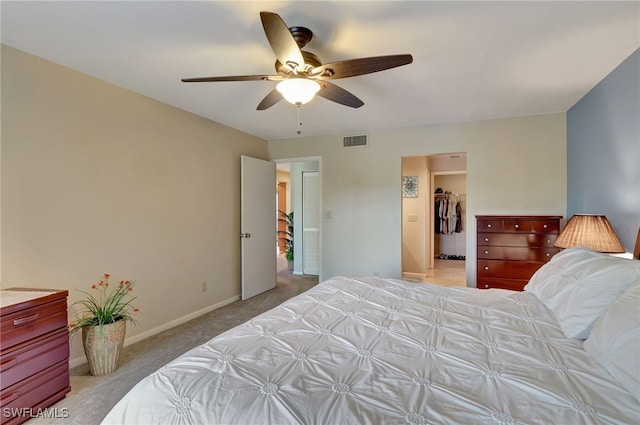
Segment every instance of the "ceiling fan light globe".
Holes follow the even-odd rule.
[[[320,84],[313,80],[305,78],[290,78],[277,84],[276,88],[288,102],[295,105],[304,104],[312,100],[314,96],[320,89]]]

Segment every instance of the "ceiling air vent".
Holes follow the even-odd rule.
[[[366,147],[367,145],[367,135],[356,135],[354,136],[347,136],[343,137],[343,147]]]

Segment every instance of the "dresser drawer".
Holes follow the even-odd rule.
[[[20,344],[8,352],[5,350],[0,357],[0,371],[2,374],[2,387],[8,387],[55,364],[68,359],[69,355],[69,336],[66,328],[58,331],[50,335],[40,337],[25,343]]]
[[[530,225],[531,221],[526,219],[507,219],[509,220],[504,220],[503,225],[503,231],[506,232],[523,233],[527,233],[531,232],[531,227]]]
[[[478,260],[477,265],[478,280],[482,277],[506,277],[514,279],[529,279],[544,263],[539,262],[519,261],[487,260]]]
[[[2,339],[2,353],[16,345],[55,330],[67,327],[67,309],[66,298],[62,298],[57,300],[42,304],[20,311],[2,316],[2,321],[0,324]]]
[[[479,233],[477,243],[480,246],[502,246],[525,247],[553,247],[558,235],[528,234],[490,233]]]
[[[477,232],[499,232],[503,231],[503,221],[501,220],[485,219],[487,220],[477,220]]]
[[[549,219],[551,220],[531,220],[530,223],[531,231],[535,233],[552,233],[559,234],[559,220],[555,220]]]
[[[559,248],[540,248],[518,247],[490,246],[486,246],[478,248],[478,259],[496,259],[523,261],[548,262],[550,258],[562,249]]]
[[[483,289],[488,289],[495,288],[511,290],[518,291],[522,291],[524,287],[528,282],[528,280],[524,279],[493,278],[484,277],[478,280],[477,287]]]
[[[68,363],[66,360],[23,381],[7,388],[3,388],[0,394],[0,404],[2,405],[3,413],[0,417],[0,424],[11,423],[19,423],[29,418],[9,415],[5,416],[5,409],[9,409],[8,412],[17,412],[21,409],[32,408],[35,406],[42,406],[42,401],[49,400],[45,405],[50,405],[51,401],[62,399],[66,393],[70,390],[69,383]]]

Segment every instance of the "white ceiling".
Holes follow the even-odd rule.
[[[324,63],[361,57],[408,53],[413,54],[413,64],[382,72],[332,81],[362,99],[366,105],[355,110],[318,97],[301,109],[303,136],[322,134],[352,134],[364,131],[566,111],[640,46],[640,2],[550,1],[514,2],[348,1],[268,1],[254,2],[188,1],[62,2],[1,1],[2,43],[268,140],[297,137],[296,107],[283,101],[265,111],[256,111],[257,104],[277,83],[265,81],[201,83],[182,83],[179,78],[228,75],[273,74],[275,57],[265,37],[258,14],[262,9],[278,13],[289,26],[306,26],[314,32],[314,39],[304,48],[318,55]]]

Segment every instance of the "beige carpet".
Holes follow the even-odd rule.
[[[276,288],[247,300],[235,302],[125,348],[121,356],[118,369],[109,376],[95,377],[89,374],[88,366],[84,365],[71,370],[71,391],[67,397],[52,407],[48,413],[59,418],[33,418],[28,421],[27,425],[67,425],[71,424],[86,425],[99,424],[109,411],[138,381],[188,350],[205,342],[217,335],[250,319],[255,316],[310,288],[318,282],[317,276],[295,276],[288,272],[285,261],[284,267],[279,262],[278,283]]]

